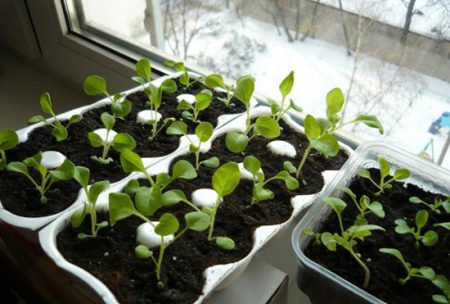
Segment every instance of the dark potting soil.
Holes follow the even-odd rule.
[[[350,189],[359,197],[364,194],[369,195],[372,201],[377,200],[382,204],[386,214],[385,218],[381,219],[373,215],[367,217],[370,224],[375,224],[386,228],[385,232],[376,231],[363,242],[358,242],[357,250],[366,262],[371,272],[371,280],[367,291],[377,297],[388,303],[421,303],[433,303],[431,298],[433,294],[440,294],[439,289],[427,280],[413,278],[403,285],[398,282],[398,278],[405,278],[407,274],[400,262],[395,257],[378,252],[379,248],[396,248],[402,253],[406,261],[414,267],[430,266],[438,273],[450,278],[450,264],[448,260],[448,248],[450,248],[450,232],[442,228],[433,228],[433,223],[450,222],[450,214],[437,214],[433,212],[426,206],[409,203],[409,197],[416,196],[429,203],[433,203],[435,199],[444,199],[442,195],[427,192],[415,185],[393,182],[393,189],[387,189],[378,197],[369,194],[377,192],[374,186],[368,180],[357,177],[351,182]],[[338,247],[337,252],[330,252],[322,245],[315,245],[311,243],[305,248],[305,254],[316,262],[341,276],[361,288],[364,277],[362,269],[352,257],[343,249]],[[439,233],[439,241],[434,247],[427,247],[421,244],[419,249],[415,249],[415,238],[411,235],[401,235],[396,233],[394,221],[398,219],[405,219],[410,227],[415,227],[415,214],[420,210],[427,210],[429,214],[428,224],[422,229],[422,233],[432,229]],[[358,212],[353,202],[345,195],[347,206],[343,213],[344,228],[351,226]],[[320,232],[327,231],[333,233],[339,231],[338,221],[334,212],[324,222]],[[369,169],[375,181],[379,180],[378,170]]]

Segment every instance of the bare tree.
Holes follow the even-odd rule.
[[[346,44],[347,54],[349,57],[351,55],[349,38],[348,35],[343,11],[342,0],[340,0],[338,1],[339,5],[339,9],[341,18],[341,22],[343,29],[345,40]]]
[[[283,11],[283,9],[280,5],[279,1],[277,0],[272,0],[272,1],[275,5],[275,7],[277,11],[279,19],[280,19],[283,26],[284,30],[289,42],[293,42],[294,40],[291,34],[290,33],[289,28],[287,24],[286,17]]]
[[[296,3],[296,22],[295,26],[296,30],[295,36],[295,40],[297,40],[299,39],[300,21],[300,14],[301,4],[301,0],[297,0]]]
[[[414,8],[416,0],[409,0],[407,7],[407,13],[406,11],[405,21],[401,37],[401,42],[404,43],[406,42],[407,36],[409,32],[412,19],[414,13]],[[406,2],[402,0],[403,4],[404,3]]]
[[[313,38],[315,37],[314,30],[314,29],[316,25],[316,18],[318,10],[319,4],[320,4],[320,0],[316,0],[314,6],[313,11],[311,15],[310,24],[307,30],[301,39],[302,43],[307,37],[311,36]]]

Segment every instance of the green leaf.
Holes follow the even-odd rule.
[[[331,233],[327,232],[323,232],[325,233],[322,233],[320,238],[322,243],[328,250],[332,251],[336,251],[336,245],[337,245],[336,241],[334,237]]]
[[[358,168],[356,174],[361,177],[364,178],[369,179],[371,178],[370,171],[364,168]]]
[[[95,148],[100,147],[102,147],[104,143],[102,138],[97,134],[93,132],[89,132],[88,135],[88,139],[91,146]]]
[[[159,173],[156,178],[156,186],[162,189],[162,187],[165,187],[170,183],[171,179],[171,178],[168,173],[162,172],[164,173]]]
[[[213,127],[211,123],[207,122],[202,122],[196,127],[195,132],[195,133],[201,142],[205,142],[211,138],[213,131]]]
[[[345,99],[343,94],[340,88],[335,88],[328,92],[328,93],[326,97],[327,111],[327,117],[331,120],[330,118],[341,111],[344,104]]]
[[[192,110],[195,108],[192,105],[185,100],[184,99],[177,105],[176,109],[180,111],[187,110]]]
[[[80,166],[76,166],[74,169],[74,173],[73,178],[84,188],[86,188],[88,186],[90,177],[90,170],[86,167]]]
[[[412,203],[416,204],[423,203],[423,201],[419,198],[414,196],[409,198],[409,202]]]
[[[296,167],[291,163],[293,162],[288,161],[284,161],[283,164],[283,169],[287,171],[292,174],[296,173]]]
[[[142,259],[147,259],[152,257],[153,256],[153,252],[146,246],[141,244],[135,247],[135,254],[137,258]]]
[[[249,141],[249,137],[245,134],[240,133],[236,131],[231,131],[226,134],[226,146],[228,150],[234,153],[239,153],[243,151],[244,151],[247,146]]]
[[[173,189],[168,191],[167,191],[162,194],[162,206],[167,207],[174,205],[180,202],[181,201],[185,201],[187,200],[186,196],[183,191],[177,189]]]
[[[45,119],[42,115],[37,115],[32,117],[27,121],[28,126],[29,125],[35,124],[46,120]]]
[[[255,79],[248,75],[247,76],[243,76],[238,79],[236,83],[236,87],[235,89],[234,96],[242,102],[246,108],[247,110],[250,106],[250,101],[254,91]]]
[[[447,278],[443,275],[436,275],[436,276],[432,281],[433,284],[443,291],[447,293],[450,291],[450,284]]]
[[[283,80],[280,84],[279,87],[279,89],[282,95],[283,99],[285,99],[287,95],[291,92],[294,82],[294,73],[292,70]]]
[[[94,204],[95,204],[100,194],[111,186],[109,181],[101,181],[95,183],[89,188],[88,195],[89,201]]]
[[[386,177],[390,174],[390,170],[391,168],[389,164],[385,159],[380,157],[378,161],[379,165],[380,175],[381,173],[381,178],[385,178]]]
[[[42,94],[40,98],[40,102],[41,108],[44,113],[52,114],[53,113],[52,106],[51,98],[49,93],[47,92],[46,92]]]
[[[283,180],[288,190],[294,190],[298,188],[299,187],[299,183],[297,179],[293,177],[286,171],[281,171],[275,176],[279,179]]]
[[[132,80],[142,85],[143,85],[147,82],[141,77],[137,76],[135,76],[131,77]]]
[[[83,222],[86,216],[86,207],[84,204],[83,208],[80,208],[73,213],[71,217],[71,226],[75,228],[79,227]]]
[[[161,90],[166,93],[170,93],[169,94],[173,93],[177,91],[177,86],[175,81],[171,79],[167,79],[163,81],[161,85]]]
[[[172,169],[172,179],[175,179],[180,178],[189,180],[197,177],[197,173],[195,169],[191,163],[185,160],[180,160],[175,163],[175,164]]]
[[[146,216],[152,216],[156,211],[162,207],[162,196],[161,192],[158,188],[140,187],[136,193],[135,199],[136,205],[136,209],[142,214]]]
[[[240,171],[237,163],[233,162],[228,162],[217,169],[213,175],[212,180],[212,185],[213,189],[217,192],[219,196],[223,197],[232,193],[238,185],[240,181]]]
[[[131,111],[132,107],[132,102],[128,100],[125,100],[121,102],[116,102],[111,105],[111,109],[113,113],[119,117],[124,117],[128,115]]]
[[[257,201],[262,201],[272,199],[274,198],[274,194],[271,190],[264,188],[264,185],[260,183],[259,183],[255,185],[252,192],[253,197],[257,199]]]
[[[23,161],[24,164],[29,167],[34,168],[37,170],[39,170],[42,166],[41,167],[42,154],[43,153],[39,152],[37,154],[31,157],[29,157],[24,160]]]
[[[340,215],[347,205],[344,201],[338,198],[332,197],[327,197],[322,200],[328,205],[328,206],[338,214]]]
[[[208,108],[211,103],[212,99],[212,92],[208,90],[203,90],[195,96],[196,102],[196,108],[199,110],[203,110],[207,108]]]
[[[53,135],[57,141],[58,142],[64,141],[68,136],[68,132],[66,128],[62,125],[58,125],[52,129],[51,133],[52,137]]]
[[[220,248],[226,250],[231,250],[235,249],[235,243],[231,238],[225,237],[217,237],[216,240],[216,245]]]
[[[255,134],[260,135],[268,139],[277,138],[280,134],[280,128],[278,122],[278,121],[271,117],[262,116],[257,118],[254,124],[254,132]]]
[[[424,266],[419,268],[419,272],[426,278],[431,281],[436,277],[436,273],[435,272],[432,268],[427,266]]]
[[[397,169],[394,173],[394,178],[396,181],[403,180],[404,180],[410,177],[410,171],[408,169],[404,168],[399,168],[401,169]]]
[[[319,139],[313,140],[310,142],[313,148],[317,150],[320,153],[326,156],[327,157],[333,157],[337,155],[339,151],[339,145],[336,138],[331,134],[323,134]]]
[[[211,74],[207,76],[205,80],[205,85],[210,88],[217,88],[215,87],[225,88],[224,80],[222,76],[218,74]]]
[[[140,186],[139,181],[133,179],[128,182],[124,190],[125,193],[130,194],[134,194],[139,190]]]
[[[142,160],[140,156],[134,152],[130,150],[125,148],[126,149],[122,149],[120,156],[120,162],[123,169],[125,173],[138,172],[145,172],[145,169]]]
[[[422,240],[421,240],[424,245],[428,247],[430,247],[436,245],[439,239],[439,238],[438,234],[434,231],[432,230],[428,230],[423,236]]]
[[[15,131],[11,129],[6,129],[1,131],[0,132],[0,150],[4,151],[9,150],[13,148],[18,144],[19,140],[19,139]]]
[[[437,295],[432,295],[432,300],[437,303],[444,304],[448,304],[449,301],[447,297],[443,295],[441,295],[435,294]]]
[[[418,229],[420,229],[424,227],[427,224],[429,215],[427,211],[425,210],[419,210],[416,214],[415,218],[415,222]]]
[[[135,209],[132,201],[128,194],[122,193],[110,193],[109,198],[109,212],[110,222],[111,226],[114,226],[116,222],[128,217],[132,215],[137,213],[136,209]]]
[[[402,253],[398,250],[394,248],[381,248],[378,250],[382,253],[389,254],[395,257],[401,261],[404,262],[404,259]]]
[[[106,112],[105,112],[101,114],[101,120],[106,129],[111,130],[114,126],[115,122],[115,118],[110,114]]]
[[[321,130],[321,134],[326,132],[330,130],[333,126],[331,122],[329,120],[322,118],[316,118],[316,121],[319,126]]]
[[[179,228],[179,223],[176,217],[173,215],[169,213],[165,213],[160,217],[159,222],[155,229],[155,233],[162,236],[168,236],[173,234],[177,232]]]
[[[351,198],[352,198],[352,200],[356,201],[357,198],[356,195],[350,188],[346,187],[342,187],[341,190],[345,193]]]
[[[310,142],[319,138],[321,134],[321,128],[314,117],[313,116],[308,114],[305,119],[304,122],[305,135]]]
[[[95,75],[89,75],[85,80],[83,85],[83,89],[86,94],[92,96],[98,95],[101,94],[108,95],[106,83],[106,81],[103,77]]]
[[[377,230],[384,231],[386,230],[382,227],[377,225],[369,224],[365,224],[367,225],[361,225],[351,226],[348,230],[352,233],[356,233],[368,231],[372,231]]]
[[[54,180],[67,181],[73,178],[75,170],[75,166],[70,160],[66,159],[59,167],[52,171],[50,171],[50,174]]]
[[[298,112],[302,112],[304,110],[299,106],[291,99],[290,100],[290,107],[296,111]]]
[[[189,87],[189,74],[185,71],[180,77],[179,79],[180,83],[187,87],[188,85]],[[184,67],[183,68],[184,70]]]
[[[74,114],[76,115],[72,115],[69,120],[70,124],[72,124],[80,122],[83,118],[83,116],[79,114]]]
[[[413,230],[413,229],[409,227],[405,220],[401,219],[398,219],[394,221],[395,225],[396,223],[395,232],[401,234],[411,233]]]
[[[382,204],[376,201],[374,202],[373,202],[368,206],[369,210],[371,210],[376,216],[380,218],[384,218],[385,217],[385,213]]]
[[[432,226],[436,227],[441,227],[445,229],[450,230],[450,222],[444,222],[440,223],[437,223]]]
[[[166,133],[169,135],[185,135],[187,132],[187,124],[181,121],[175,121],[171,123],[171,125],[167,128]]]
[[[246,157],[245,157],[243,162],[244,168],[248,171],[255,177],[261,168],[261,164],[259,160],[255,157],[251,155]]]
[[[136,66],[136,74],[147,82],[151,80],[152,71],[151,68],[151,64],[149,60],[144,58],[137,61]]]
[[[190,212],[184,215],[185,218],[186,226],[191,230],[199,232],[206,230],[210,225],[211,219],[209,215],[203,212],[199,212],[198,211],[194,212]]]
[[[209,168],[215,168],[219,167],[220,163],[219,157],[213,156],[201,162],[203,165]]]
[[[359,115],[355,120],[355,122],[359,122],[363,123],[369,127],[378,129],[378,130],[380,134],[384,134],[384,129],[381,123],[376,116],[368,115]]]
[[[123,149],[127,149],[132,150],[136,147],[136,143],[133,137],[126,133],[118,133],[114,138],[112,144],[113,148],[120,153]]]

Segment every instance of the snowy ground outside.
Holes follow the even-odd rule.
[[[279,99],[278,84],[291,70],[295,71],[295,85],[291,95],[295,102],[303,108],[304,112],[319,116],[325,116],[325,94],[334,87],[339,87],[346,93],[353,65],[353,57],[348,57],[344,48],[314,39],[308,39],[304,42],[289,43],[284,36],[280,36],[273,25],[245,17],[239,21],[231,9],[215,13],[210,11],[202,22],[213,20],[214,25],[195,37],[189,50],[188,60],[207,67],[216,72],[223,72],[223,67],[232,65],[242,74],[253,74],[256,78],[256,90],[264,95]],[[388,133],[382,137],[375,132],[363,127],[345,129],[366,140],[382,138],[414,154],[421,152],[430,139],[434,139],[434,156],[437,160],[445,140],[444,134],[434,136],[427,132],[430,125],[445,111],[450,111],[450,83],[389,64],[368,56],[363,56],[357,70],[357,77],[350,101],[346,121],[367,108],[372,108],[370,112],[378,116]],[[149,44],[149,37],[143,28],[145,0],[114,1],[114,7],[109,0],[84,1],[88,20],[92,20],[123,36],[138,42],[144,47]],[[384,81],[391,78],[401,79],[380,99],[361,105],[360,101],[369,96],[383,90],[380,80]],[[450,153],[448,153],[442,166],[450,168]],[[419,31],[424,28],[418,22],[413,29]],[[167,44],[166,51],[171,50]],[[395,0],[387,2],[401,2]]]

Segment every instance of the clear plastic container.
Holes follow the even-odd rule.
[[[450,195],[450,171],[445,169],[385,142],[374,141],[363,144],[356,150],[332,182],[329,183],[293,231],[292,238],[293,247],[297,257],[298,268],[297,275],[297,284],[300,289],[309,296],[312,303],[384,303],[383,301],[370,294],[308,258],[303,252],[309,243],[312,237],[304,234],[303,230],[308,228],[319,231],[323,221],[330,215],[331,209],[323,202],[323,198],[330,196],[342,197],[341,187],[348,185],[355,176],[359,167],[369,168],[378,167],[377,162],[379,157],[383,157],[390,163],[393,170],[402,167],[408,168],[412,175],[406,182],[416,185],[428,191],[445,195]]]

